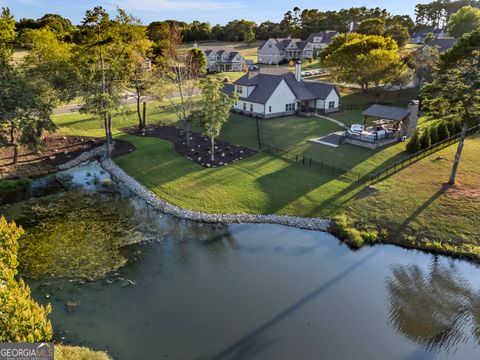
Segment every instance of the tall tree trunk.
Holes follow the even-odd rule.
[[[13,145],[15,144],[15,126],[13,122],[10,122],[10,144]]]
[[[107,121],[108,131],[107,136],[108,152],[108,156],[111,156],[112,150],[113,139],[112,132],[112,118],[110,113],[108,114],[107,115]]]
[[[13,165],[16,165],[18,161],[19,151],[19,146],[18,144],[14,144],[14,148],[13,161],[12,160]]]
[[[141,113],[141,100],[139,95],[137,92],[136,99],[137,114],[139,121],[139,131],[143,130],[142,129],[143,121]]]
[[[214,159],[214,154],[215,146],[215,142],[214,138],[210,138],[211,146],[211,160],[213,163]]]
[[[459,164],[464,145],[464,142],[468,128],[467,124],[465,123],[464,122],[462,129],[460,140],[457,149],[451,172],[449,182],[447,182],[451,185],[454,185]]]
[[[145,100],[143,103],[143,108],[142,131],[142,135],[145,135],[146,126],[147,118],[147,103]]]

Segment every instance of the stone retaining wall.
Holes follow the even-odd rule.
[[[57,166],[58,170],[66,170],[79,165],[84,162],[91,160],[95,158],[104,158],[107,153],[107,145],[105,144],[85,152],[84,152],[75,158],[66,163]],[[113,150],[113,143],[112,148]]]
[[[330,225],[330,220],[317,218],[306,218],[290,216],[270,215],[240,214],[213,214],[189,210],[171,204],[162,200],[125,172],[109,158],[101,160],[101,166],[113,176],[120,181],[135,194],[160,211],[167,214],[180,218],[209,223],[259,223],[278,224],[310,230],[327,231]]]

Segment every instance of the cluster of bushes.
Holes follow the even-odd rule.
[[[352,226],[349,220],[346,215],[342,214],[332,219],[332,223],[330,229],[331,233],[336,236],[343,241],[353,248],[359,248],[366,244],[371,244],[377,242],[379,238],[378,232],[374,230],[366,231],[368,230],[361,231]]]
[[[425,128],[421,134],[418,129],[410,139],[406,146],[406,150],[410,153],[415,153],[419,151],[427,148],[434,144],[446,139],[461,132],[462,128],[462,125],[460,121],[443,121],[436,124],[431,125]]]
[[[28,178],[22,178],[18,180],[6,180],[0,181],[0,192],[12,192],[21,189],[25,189],[29,187],[31,182],[32,181]]]
[[[46,342],[51,340],[53,333],[52,326],[47,316],[51,311],[50,305],[44,307],[36,302],[31,297],[30,288],[26,285],[22,279],[17,279],[18,271],[18,253],[19,245],[18,241],[23,233],[23,229],[14,223],[8,223],[4,217],[0,217],[0,327],[0,342]]]

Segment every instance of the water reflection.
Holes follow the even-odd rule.
[[[469,282],[464,279],[457,269],[454,262],[442,264],[435,257],[425,272],[419,265],[413,264],[406,266],[393,266],[391,275],[386,281],[389,298],[389,322],[403,335],[431,351],[440,350],[451,351],[456,349],[461,344],[468,342],[473,336],[476,342],[480,344],[480,293],[474,290]]]

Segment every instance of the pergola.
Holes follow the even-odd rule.
[[[398,107],[382,105],[378,104],[374,104],[363,112],[362,114],[364,117],[364,125],[367,126],[367,119],[370,117],[377,118],[372,122],[376,126],[383,126],[388,125],[393,123],[393,129],[396,133],[400,128],[404,120],[408,117],[409,113],[408,109]]]

